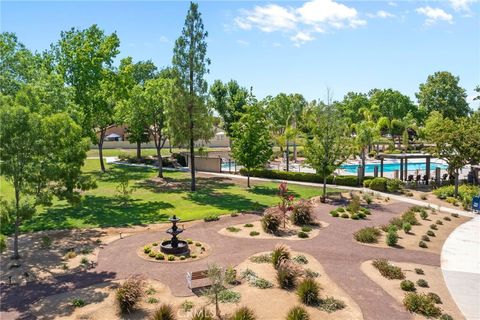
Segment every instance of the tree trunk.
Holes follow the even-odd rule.
[[[157,148],[156,147],[157,153],[158,171],[158,176],[159,178],[163,178],[163,166],[161,152],[160,142],[159,141]]]
[[[215,309],[216,315],[220,320],[221,315],[220,312],[220,310],[218,300],[218,294],[216,291],[215,296],[215,303],[216,311]]]
[[[100,138],[98,144],[99,154],[100,160],[100,164],[101,170],[102,172],[106,172],[106,171],[103,158],[103,145],[105,133],[105,129],[102,129],[100,133]]]
[[[247,172],[247,187],[250,188],[250,173],[248,169]]]
[[[323,183],[323,189],[322,193],[321,202],[324,203],[326,202],[326,185],[327,179],[325,175],[325,174],[324,172]]]
[[[15,225],[14,238],[14,242],[13,246],[14,252],[12,258],[13,259],[19,259],[20,257],[18,247],[19,228],[20,222],[19,202],[20,195],[18,190],[16,187],[15,192],[15,196],[16,214]]]
[[[195,175],[195,160],[194,147],[194,143],[193,134],[190,139],[190,160],[191,180],[191,191],[195,191],[196,190]],[[192,124],[191,126],[193,126],[193,121]]]
[[[293,144],[293,159],[296,164],[297,162],[297,150],[296,139],[294,139]]]
[[[137,142],[137,150],[136,154],[137,152],[136,158],[137,156],[137,162],[140,162],[141,158],[141,142]]]
[[[286,170],[288,173],[289,169],[289,144],[287,139],[286,144]]]
[[[363,182],[365,175],[365,171],[366,157],[365,150],[363,147],[361,156],[362,164],[361,175],[360,179],[360,183],[364,183]]]
[[[455,171],[454,177],[455,175],[454,185],[455,183],[454,196],[457,197],[458,197],[459,180],[459,173],[457,168]]]

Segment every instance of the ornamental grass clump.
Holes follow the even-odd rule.
[[[354,233],[354,239],[358,241],[364,243],[376,243],[381,234],[380,230],[374,227],[366,227],[361,229]]]
[[[312,210],[311,206],[309,202],[304,200],[301,200],[293,204],[292,213],[291,211],[290,218],[291,222],[295,225],[299,226],[308,225],[312,223],[313,222],[312,215]]]
[[[372,265],[377,269],[378,269],[382,276],[389,279],[397,279],[401,280],[405,278],[405,276],[403,272],[400,267],[395,266],[391,264],[385,259],[377,259],[372,262]]]
[[[243,306],[245,307],[241,307],[234,312],[228,319],[231,320],[255,320],[256,318],[255,313],[250,308]]]
[[[283,289],[288,289],[286,290],[292,289],[296,286],[297,280],[301,273],[300,267],[289,260],[283,260],[279,265],[277,269],[276,279],[279,286]]]
[[[177,319],[175,315],[175,313],[172,306],[171,305],[163,304],[155,310],[152,314],[149,319],[152,320],[175,320]]]
[[[306,305],[310,306],[314,306],[318,305],[319,301],[319,295],[320,287],[316,281],[312,278],[306,278],[298,284],[297,290],[297,294],[301,302]]]
[[[304,307],[300,306],[294,306],[289,310],[285,319],[288,320],[310,320],[310,317],[307,311]]]
[[[261,222],[262,228],[266,233],[275,234],[278,230],[280,226],[281,222],[280,218],[276,215],[272,213],[267,213],[262,217]]]
[[[143,277],[136,275],[132,275],[117,289],[115,297],[118,305],[122,313],[131,313],[134,309],[137,304],[142,298],[144,295],[144,288],[146,283]]]
[[[291,256],[290,249],[290,248],[283,244],[278,244],[280,245],[276,245],[276,246],[272,252],[271,256],[271,260],[273,265],[275,269],[279,269],[278,268],[281,262],[285,260],[289,260]]]

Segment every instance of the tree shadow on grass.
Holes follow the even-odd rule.
[[[115,197],[109,197],[86,195],[78,206],[58,206],[46,209],[43,213],[37,215],[25,223],[25,229],[33,231],[55,229],[67,229],[85,226],[100,227],[112,227],[147,224],[160,222],[168,220],[168,215],[159,211],[174,208],[172,204],[161,201],[150,201],[146,202],[132,201],[129,206],[125,206],[118,205]]]
[[[242,195],[227,193],[217,193],[214,191],[206,189],[202,189],[195,192],[188,193],[184,198],[188,200],[200,205],[208,205],[219,209],[231,211],[231,212],[244,211],[259,210],[267,206],[261,204],[246,197]]]
[[[135,188],[142,188],[155,193],[179,193],[190,192],[191,181],[190,178],[174,178],[166,177],[162,179],[157,178],[147,179],[136,183]],[[236,185],[232,182],[228,178],[214,177],[209,178],[196,178],[196,192],[215,192],[215,189],[225,189]]]
[[[94,175],[97,180],[101,182],[111,182],[109,183],[119,182],[121,177],[126,177],[130,180],[137,180],[146,179],[150,177],[156,170],[152,168],[146,167],[127,166],[117,165],[112,165],[105,173],[99,172],[91,172],[90,174]]]

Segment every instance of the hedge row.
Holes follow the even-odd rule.
[[[323,183],[323,177],[318,174],[299,172],[273,170],[261,169],[250,170],[250,176],[253,177],[267,178],[272,179],[292,181],[310,182],[317,183]],[[357,176],[349,175],[341,175],[335,177],[331,175],[327,177],[327,184],[333,184],[347,186],[358,186]],[[246,176],[247,174],[246,170],[243,167],[240,171],[240,174]],[[374,178],[373,177],[365,177],[364,181],[365,180],[369,180]]]

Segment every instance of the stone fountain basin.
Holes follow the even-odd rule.
[[[162,242],[160,245],[160,251],[166,254],[171,254],[178,255],[187,254],[189,251],[188,243],[186,241],[182,240],[178,240],[178,245],[177,247],[173,247],[170,240],[169,240]]]

